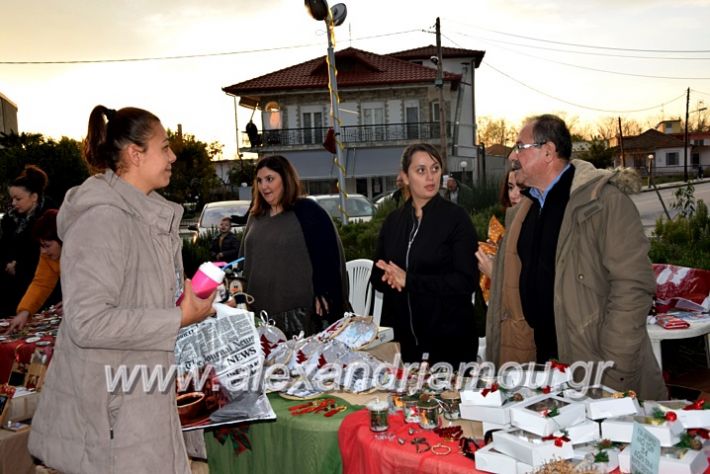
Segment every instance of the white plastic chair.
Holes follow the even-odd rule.
[[[375,323],[380,326],[382,308],[383,300],[383,293],[379,291],[375,290],[374,293],[374,299],[372,315]]]
[[[373,261],[368,259],[357,259],[346,262],[346,268],[348,276],[349,286],[349,301],[355,314],[364,316],[370,315],[371,299],[371,286],[369,281],[372,269]]]

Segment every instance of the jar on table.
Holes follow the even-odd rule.
[[[419,412],[418,407],[419,399],[416,395],[412,395],[405,397],[404,402],[404,408],[403,408],[405,423],[419,423]]]
[[[421,428],[429,430],[437,428],[439,425],[439,403],[433,398],[420,401],[418,404],[419,424]]]

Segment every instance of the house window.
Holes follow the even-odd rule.
[[[677,152],[669,152],[667,153],[666,154],[666,166],[677,166],[679,163],[679,153]]]
[[[317,144],[323,142],[323,121],[322,112],[305,112],[302,114],[303,122],[303,128],[304,144]]]
[[[269,126],[268,129],[281,129],[282,126],[281,121],[281,111],[279,106],[277,102],[272,101],[267,103],[264,109],[266,113],[267,117],[267,122]]]
[[[440,126],[439,122],[440,118],[440,111],[439,102],[437,101],[431,103],[431,115],[432,119],[429,125],[430,129],[430,134],[428,135],[432,138],[440,138]]]
[[[408,106],[405,108],[406,134],[406,138],[411,140],[415,139],[419,139],[419,108],[416,106]]]
[[[362,124],[366,126],[363,129],[365,141],[381,141],[385,139],[384,112],[384,107],[380,105],[376,106],[363,106]]]
[[[696,166],[700,164],[700,153],[698,152],[693,152],[691,156],[691,165]]]

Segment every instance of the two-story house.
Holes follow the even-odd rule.
[[[432,56],[436,59],[436,47],[430,46],[386,55],[381,55],[349,47],[336,53],[336,63],[344,163],[347,191],[360,193],[372,197],[395,188],[395,180],[402,151],[410,142],[423,141],[438,145],[440,141],[439,112],[439,92],[435,85],[436,71]],[[247,126],[248,145],[241,148],[242,152],[252,152],[260,155],[281,154],[293,162],[309,194],[329,193],[338,174],[332,155],[322,145],[332,124],[328,83],[328,64],[324,56],[223,88],[228,95],[239,97],[239,105],[259,112]],[[481,51],[451,48],[442,48],[444,74],[443,87],[447,124],[447,171],[476,170],[474,73],[485,53]]]
[[[644,176],[652,169],[653,175],[680,175],[684,173],[685,165],[685,142],[680,120],[660,121],[654,129],[650,129],[636,136],[628,136],[623,138],[623,153],[625,166],[635,167]],[[689,133],[687,154],[688,158],[688,171],[691,176],[696,175],[698,167],[710,167],[710,133],[704,132]],[[622,164],[621,155],[622,147],[614,146],[614,162],[617,167]],[[613,146],[619,140],[613,140]]]

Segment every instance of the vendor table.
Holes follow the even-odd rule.
[[[347,405],[348,409],[329,418],[317,413],[292,416],[287,407],[305,403],[286,400],[275,394],[270,394],[269,399],[277,417],[275,421],[252,423],[243,431],[243,435],[236,438],[243,447],[247,442],[250,448],[241,450],[235,448],[234,440],[228,438],[223,445],[215,436],[215,431],[206,431],[205,438],[210,474],[239,472],[250,473],[307,473],[311,474],[324,473],[338,473],[342,471],[342,466],[337,433],[343,418],[354,411],[354,406],[340,399],[337,400],[338,405]]]
[[[408,472],[450,474],[461,474],[481,471],[476,470],[474,461],[459,453],[458,443],[444,441],[433,432],[420,429],[414,424],[406,424],[401,411],[389,416],[389,436],[379,439],[370,429],[369,413],[365,408],[349,416],[343,421],[339,434],[339,441],[343,462],[343,472],[347,474],[381,474],[399,472]],[[430,450],[417,454],[417,448],[410,440],[423,436],[431,447],[438,444],[450,448],[450,453],[438,455]],[[436,448],[437,452],[445,452],[446,448]],[[414,427],[415,431],[410,436],[409,431]],[[398,439],[404,440],[404,444],[399,444]]]
[[[25,338],[0,342],[0,384],[9,382],[13,364],[16,357],[20,363],[28,364],[34,351],[37,346],[36,342],[27,343]],[[55,338],[53,336],[45,335],[39,340],[46,341],[53,342]]]
[[[361,440],[366,440],[365,434],[370,434],[368,413],[360,407],[376,397],[386,399],[386,393],[375,393],[364,395],[337,393],[338,404],[346,403],[349,407],[346,411],[329,418],[316,414],[292,416],[287,408],[305,402],[285,400],[275,394],[270,394],[269,399],[278,418],[273,422],[261,422],[250,424],[243,440],[248,441],[250,448],[237,453],[233,442],[229,438],[223,445],[216,437],[216,431],[206,431],[205,438],[210,473],[248,472],[253,473],[314,473],[369,472],[345,469],[344,462],[363,450],[368,451],[368,446],[360,445],[356,433],[363,432]],[[455,423],[461,425],[466,436],[481,437],[480,424],[472,421],[461,420]],[[412,455],[405,450],[400,451],[393,447],[394,451],[387,459],[394,463],[411,464]],[[440,463],[427,460],[424,472],[453,472],[438,470]],[[468,473],[472,472],[473,462],[461,455],[455,454]],[[343,446],[343,435],[347,440],[353,435],[353,447]],[[399,446],[395,441],[382,443]],[[436,438],[432,431],[426,435]],[[402,415],[389,416],[394,420]],[[444,456],[430,455],[438,459]],[[422,436],[418,426],[418,436]]]
[[[661,344],[661,340],[672,339],[682,339],[706,335],[706,363],[710,368],[710,353],[707,346],[710,345],[710,321],[694,321],[690,323],[690,327],[685,329],[665,329],[660,326],[655,324],[647,325],[647,330],[651,342],[654,355],[658,362],[660,368],[662,369]]]

